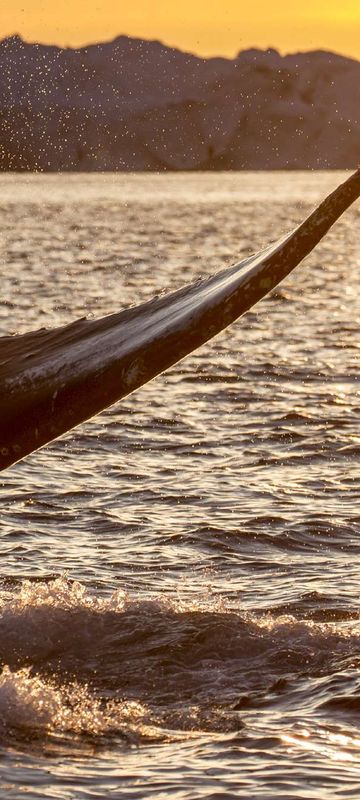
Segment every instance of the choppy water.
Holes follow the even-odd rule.
[[[281,287],[217,339],[115,407],[1,475],[0,648],[0,785],[3,798],[174,798],[181,800],[233,798],[346,798],[360,795],[360,488],[359,291],[358,205]],[[218,175],[1,176],[0,217],[1,240],[0,334],[62,323],[89,313],[101,315],[183,284],[243,257],[288,230],[344,176],[335,173],[243,174]]]

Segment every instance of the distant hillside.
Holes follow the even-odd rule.
[[[360,160],[360,62],[330,53],[318,51],[281,57],[276,51],[247,50],[233,60],[222,58],[203,59],[168,47],[156,41],[147,41],[120,36],[113,41],[76,50],[25,43],[18,35],[0,41],[0,170],[142,170],[332,168],[354,167]]]

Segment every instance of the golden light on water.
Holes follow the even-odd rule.
[[[313,730],[306,728],[301,729],[295,733],[291,732],[283,734],[281,738],[284,744],[295,747],[318,754],[334,761],[349,762],[354,762],[358,763],[360,759],[360,739],[349,734],[339,733],[319,727]]]
[[[264,48],[274,46],[283,52],[314,49],[329,49],[360,58],[360,8],[357,0],[347,0],[341,3],[324,0],[306,0],[300,4],[290,4],[284,0],[275,0],[270,4],[265,0],[260,0],[250,5],[244,0],[228,0],[224,3],[216,0],[209,5],[208,0],[185,0],[180,4],[169,3],[164,0],[138,0],[130,4],[120,4],[112,0],[93,2],[78,0],[74,3],[59,4],[42,0],[13,0],[10,14],[8,4],[2,4],[0,11],[0,36],[18,33],[27,39],[56,44],[78,46],[91,42],[110,39],[120,34],[140,37],[161,39],[170,45],[208,56],[218,54],[233,56],[241,49],[255,46]]]

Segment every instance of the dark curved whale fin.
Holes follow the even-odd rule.
[[[5,468],[94,415],[147,382],[210,339],[251,307],[279,283],[314,247],[343,212],[360,194],[360,169],[340,186],[296,229],[261,252],[209,278],[131,309],[96,320],[79,320],[65,327],[0,338],[0,470]]]

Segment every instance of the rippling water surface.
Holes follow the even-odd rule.
[[[3,798],[175,798],[182,800],[233,798],[358,798],[360,793],[360,491],[359,290],[359,205],[346,214],[312,256],[282,286],[218,338],[110,410],[1,474],[0,646],[0,784]],[[85,314],[99,316],[175,288],[244,257],[292,227],[344,176],[334,173],[245,174],[0,176],[1,266],[0,334],[62,324]]]

